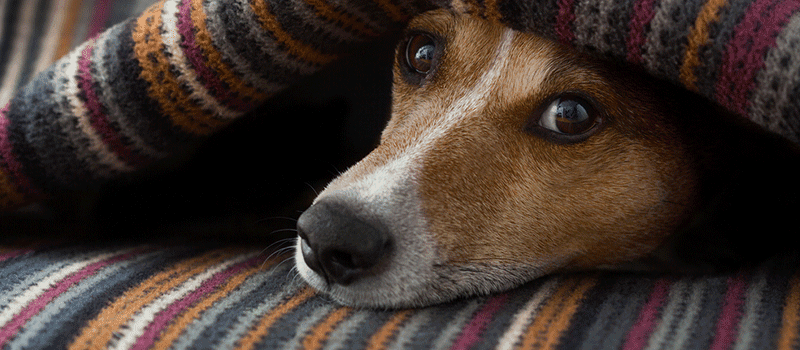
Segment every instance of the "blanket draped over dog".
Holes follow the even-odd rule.
[[[648,73],[678,83],[773,131],[797,141],[800,130],[800,56],[800,1],[756,0],[663,1],[645,0],[617,0],[591,1],[571,0],[375,1],[321,0],[305,1],[167,0],[158,2],[139,16],[113,27],[76,48],[23,87],[0,110],[0,208],[12,209],[58,190],[77,190],[132,172],[218,130],[266,100],[275,93],[358,48],[358,43],[378,39],[382,34],[401,27],[412,16],[430,8],[447,7],[503,23],[518,30],[536,32],[582,50],[642,67]]]

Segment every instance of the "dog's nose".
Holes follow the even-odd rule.
[[[386,228],[377,220],[370,220],[357,217],[341,204],[318,201],[301,215],[297,225],[298,233],[301,239],[301,253],[307,265],[330,283],[346,285],[366,276],[377,274],[385,264],[393,248],[391,237]]]

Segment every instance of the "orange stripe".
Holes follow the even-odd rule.
[[[791,287],[786,298],[782,320],[782,324],[779,335],[778,345],[778,349],[793,349],[797,348],[798,342],[798,331],[800,328],[800,272],[789,281]]]
[[[261,271],[262,265],[257,265],[241,272],[232,278],[217,290],[200,301],[191,308],[187,310],[173,320],[171,326],[164,330],[158,340],[151,348],[156,349],[168,349],[172,344],[195,319],[199,318],[202,313],[209,308],[220,299],[229,295],[230,292],[237,288],[242,284],[251,276],[257,272]],[[276,264],[279,260],[272,259],[266,267],[268,268]]]
[[[696,85],[697,79],[695,72],[696,68],[701,64],[698,56],[700,48],[706,44],[709,40],[709,28],[711,24],[719,20],[720,16],[719,11],[722,7],[726,5],[727,0],[709,0],[702,8],[687,38],[688,43],[682,66],[680,70],[680,80],[687,88],[693,91],[699,90]]]
[[[408,20],[410,16],[403,10],[392,2],[388,0],[377,0],[376,2],[393,21],[398,22],[404,22]]]
[[[251,7],[258,17],[263,29],[269,32],[282,44],[287,48],[289,53],[294,56],[311,63],[324,65],[334,60],[337,56],[321,53],[312,47],[292,38],[290,34],[283,30],[280,24],[268,8],[267,1],[256,0],[251,2]]]
[[[310,287],[306,287],[300,292],[272,310],[263,317],[257,324],[252,331],[240,339],[237,349],[240,350],[253,349],[258,341],[259,341],[268,334],[270,329],[274,323],[293,309],[300,305],[305,301],[317,293]]]
[[[172,123],[188,132],[201,135],[206,135],[224,126],[226,122],[214,119],[212,115],[195,104],[178,82],[170,69],[170,64],[164,53],[164,47],[160,32],[162,24],[161,13],[164,0],[152,6],[139,17],[133,33],[135,55],[142,69],[141,77],[149,83],[148,90],[149,96],[158,103],[162,111],[171,119]]]
[[[340,307],[329,315],[326,320],[325,320],[312,329],[302,342],[304,350],[322,349],[324,342],[328,336],[333,330],[335,326],[352,313],[352,308],[346,307]]]
[[[404,310],[394,314],[394,315],[379,331],[372,336],[367,344],[367,349],[371,349],[376,350],[385,349],[389,340],[396,334],[397,330],[411,314],[411,310]]]
[[[69,349],[86,349],[105,348],[116,332],[129,321],[132,316],[154,300],[170,290],[183,283],[191,277],[232,256],[231,252],[214,251],[181,262],[172,266],[168,269],[149,278],[132,289],[126,292],[83,327],[79,336],[75,338]]]
[[[344,29],[357,31],[359,35],[373,37],[379,34],[369,28],[364,24],[360,22],[358,18],[349,14],[339,11],[332,7],[328,1],[314,0],[305,0],[315,8],[317,16],[325,18],[333,22],[342,24]]]
[[[214,48],[211,36],[206,25],[207,16],[202,6],[203,0],[194,0],[192,3],[192,11],[191,15],[193,26],[196,30],[195,37],[196,42],[203,52],[209,67],[229,86],[231,91],[254,101],[263,101],[270,96],[253,88],[245,82],[238,78],[223,60],[221,54]]]
[[[57,49],[56,49],[54,58],[59,59],[68,53],[72,48],[73,37],[79,12],[83,0],[70,0],[66,7],[65,11],[67,14],[64,19],[61,29],[61,37]]]
[[[541,309],[536,318],[529,327],[527,332],[519,349],[552,349],[556,348],[564,331],[568,328],[571,320],[586,292],[594,286],[597,282],[596,278],[585,278],[581,279],[575,277],[566,283],[562,283],[547,303]]]

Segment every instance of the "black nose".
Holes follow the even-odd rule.
[[[301,242],[301,253],[307,265],[330,283],[347,285],[363,277],[378,274],[388,258],[393,248],[391,237],[386,228],[377,220],[371,220],[358,217],[342,204],[320,200],[303,213],[299,218],[297,226]]]

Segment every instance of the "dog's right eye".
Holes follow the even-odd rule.
[[[436,44],[433,38],[425,34],[414,34],[408,41],[406,46],[405,55],[406,64],[414,71],[423,74],[428,74],[431,70],[433,66],[436,50]]]

